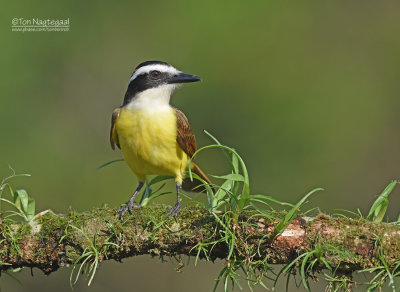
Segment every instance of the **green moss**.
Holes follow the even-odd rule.
[[[234,224],[228,212],[219,216],[221,223],[206,210],[197,206],[183,208],[175,221],[174,217],[166,221],[167,216],[164,212],[168,206],[158,205],[134,210],[133,214],[126,214],[122,223],[114,210],[106,206],[94,209],[90,212],[76,212],[71,210],[68,215],[56,215],[48,213],[38,219],[41,229],[33,235],[30,224],[17,224],[13,221],[4,222],[0,227],[2,238],[8,244],[1,246],[0,253],[2,257],[18,257],[23,247],[21,241],[30,236],[38,240],[43,247],[34,250],[29,259],[45,267],[52,260],[59,260],[59,251],[65,252],[65,257],[62,262],[75,263],[82,262],[85,251],[98,262],[108,258],[121,258],[137,254],[148,253],[155,255],[174,255],[178,253],[191,254],[199,252],[199,258],[205,257],[212,260],[218,257],[226,257],[232,246],[232,252],[226,266],[234,274],[237,268],[244,267],[244,272],[255,279],[256,275],[265,274],[271,269],[269,264],[287,262],[293,259],[285,252],[270,246],[271,242],[265,236],[265,227],[270,227],[286,216],[284,212],[267,212],[264,216],[254,211],[245,211],[239,217],[239,224]],[[301,250],[298,255],[309,252],[311,255],[303,266],[313,265],[307,278],[324,267],[323,257],[333,267],[342,263],[330,281],[348,284],[348,279],[342,277],[346,270],[354,270],[387,264],[392,269],[399,251],[393,248],[399,245],[400,236],[385,237],[384,233],[396,231],[398,227],[381,223],[372,223],[363,219],[336,218],[320,213],[313,221],[305,222],[307,250]],[[357,245],[366,243],[372,245],[374,253],[371,259],[356,253]],[[320,232],[325,228],[330,228],[336,232]],[[258,253],[260,241],[262,242],[262,253]],[[292,267],[301,266],[301,260]],[[183,246],[181,242],[186,242],[187,247]],[[376,251],[382,249],[378,256]]]
[[[66,246],[65,249],[66,257],[72,261],[75,261],[81,254],[82,253],[77,253],[76,249],[70,246]]]
[[[31,233],[31,225],[30,225],[26,223],[21,223],[23,224],[20,224],[18,228],[16,233],[18,234],[17,236],[22,239],[23,238],[27,235]]]
[[[3,245],[8,247],[8,254],[13,256],[20,255],[20,249],[19,245],[24,238],[31,233],[31,226],[24,222],[17,222],[11,219],[7,219],[2,222],[0,229],[2,240],[7,244]],[[4,248],[0,253],[6,253]]]

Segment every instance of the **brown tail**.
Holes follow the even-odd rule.
[[[183,190],[190,192],[205,192],[206,190],[204,186],[200,186],[204,183],[199,180],[194,178],[192,182],[189,176],[183,180],[183,182],[182,186]],[[192,172],[193,172],[199,176],[205,181],[209,184],[212,184],[211,181],[204,173],[199,167],[198,165],[193,162],[192,163]]]

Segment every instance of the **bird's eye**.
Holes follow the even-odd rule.
[[[160,77],[161,73],[160,71],[154,70],[150,72],[150,75],[151,77],[156,79]]]

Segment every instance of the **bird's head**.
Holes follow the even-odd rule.
[[[123,107],[129,104],[133,101],[146,101],[146,103],[159,103],[163,101],[169,103],[169,99],[174,90],[184,83],[200,81],[200,78],[194,75],[187,74],[182,72],[165,62],[159,61],[147,61],[138,65],[134,71],[130,79],[127,91],[125,95]]]

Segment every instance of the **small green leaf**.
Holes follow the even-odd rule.
[[[211,176],[213,177],[221,179],[225,179],[234,181],[238,181],[242,182],[245,181],[245,177],[244,179],[243,175],[236,173],[231,173],[233,174],[229,174],[221,176]]]
[[[28,207],[28,203],[29,197],[25,189],[19,189],[14,192],[14,202],[17,206],[17,201],[19,198],[20,206],[22,206],[21,210],[22,209],[26,214]]]
[[[306,267],[308,260],[313,254],[313,252],[308,252],[304,258],[303,259],[300,268],[300,273],[303,285],[305,289],[309,292],[311,292],[307,278],[306,271]]]
[[[228,191],[229,192],[231,189],[232,185],[232,181],[231,180],[227,180],[219,187],[214,196],[217,203],[225,197]]]
[[[26,213],[27,220],[30,221],[34,218],[35,214],[35,200],[31,198],[28,199],[28,204],[27,209],[25,213]]]
[[[125,160],[121,158],[122,159],[118,159],[107,162],[102,164],[96,168],[98,170],[113,163],[123,161]]]
[[[388,197],[393,190],[395,186],[400,182],[396,180],[395,180],[390,183],[378,197],[375,201],[371,207],[371,208],[367,217],[367,220],[371,220],[375,222],[381,222],[383,219],[385,215],[388,205]]]
[[[16,208],[20,210],[22,210],[21,201],[17,191],[16,191],[12,193],[13,199],[13,203]]]
[[[232,165],[234,173],[239,173],[239,161],[237,156],[233,153],[232,154]]]
[[[152,189],[147,181],[146,180],[145,189],[141,198],[139,202],[140,205],[143,206],[147,206],[150,200],[149,199],[150,195],[151,197]]]
[[[173,177],[171,176],[158,176],[154,177],[150,182],[149,185],[152,186],[152,185],[165,180],[173,179]]]
[[[278,224],[275,228],[274,232],[274,236],[277,234],[282,232],[290,223],[294,218],[295,217],[298,210],[303,203],[315,192],[323,190],[322,188],[316,188],[307,194],[294,206],[292,208],[286,215]]]
[[[11,177],[9,178],[22,177],[29,177],[32,175],[28,174],[16,174]]]
[[[215,137],[210,133],[208,131],[204,130],[205,134],[209,136],[216,144],[216,145],[223,146],[219,141],[219,140],[215,139],[217,138]],[[228,163],[233,163],[233,159],[232,157],[232,162],[230,158],[229,151],[228,153],[225,149],[221,148],[222,151],[228,162]],[[236,170],[235,169],[235,166],[232,164],[232,169]],[[236,172],[238,172],[237,170]]]
[[[282,202],[270,196],[258,194],[251,196],[251,199],[260,199],[266,201],[270,201],[277,204],[284,206],[288,206],[293,207],[294,205],[290,203]]]
[[[155,195],[153,195],[149,198],[146,199],[150,201],[149,202],[154,199],[162,196],[168,194],[172,194],[172,192],[163,192]]]

